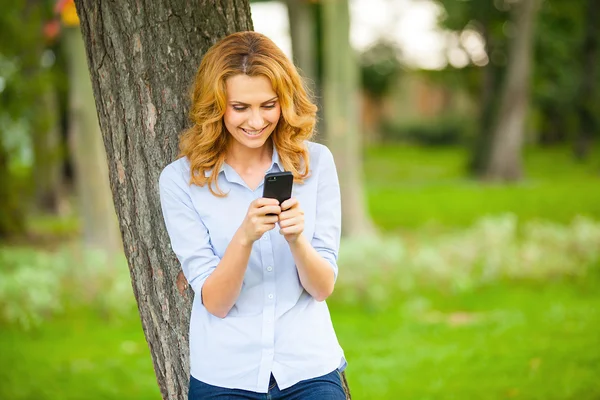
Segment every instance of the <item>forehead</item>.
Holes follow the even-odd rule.
[[[272,98],[277,96],[273,88],[269,79],[262,75],[256,76],[251,76],[241,74],[230,77],[226,81],[227,101],[237,101],[249,104],[259,104]]]

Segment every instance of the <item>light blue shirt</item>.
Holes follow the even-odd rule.
[[[277,227],[263,235],[253,246],[238,299],[226,317],[222,319],[210,314],[203,305],[201,295],[202,287],[207,278],[216,268],[234,234],[240,226],[251,202],[262,196],[263,184],[254,190],[248,187],[234,169],[225,163],[219,172],[218,181],[220,189],[228,195],[222,198],[212,195],[207,186],[190,185],[190,168],[187,158],[181,158],[170,164],[161,173],[159,185],[162,209],[172,248],[181,263],[184,274],[196,294],[193,303],[189,333],[191,376],[210,385],[267,393],[271,372],[282,390],[300,381],[324,375],[336,369],[345,367],[344,355],[335,334],[326,302],[317,302],[301,285],[293,257],[288,244]],[[310,156],[310,175],[303,184],[294,184],[293,193],[304,212],[305,221],[304,234],[320,255],[329,262],[336,278],[338,273],[337,260],[341,229],[341,209],[339,183],[333,157],[328,148],[320,144],[307,142]],[[271,167],[266,172],[283,171],[277,153],[274,149]]]

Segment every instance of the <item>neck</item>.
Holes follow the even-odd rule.
[[[227,151],[225,160],[230,165],[244,170],[248,170],[265,163],[270,163],[272,158],[273,150],[273,145],[271,140],[268,140],[263,147],[252,149],[246,147],[240,146],[233,140]]]

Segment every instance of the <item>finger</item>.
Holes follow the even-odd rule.
[[[284,228],[297,225],[303,224],[303,220],[300,216],[278,221],[281,228]]]
[[[278,221],[278,216],[274,215],[275,216],[271,216],[265,215],[267,216],[261,217],[261,223],[266,224],[276,224]]]
[[[279,201],[276,199],[270,198],[266,198],[262,197],[255,200],[251,203],[257,208],[259,208],[264,206],[273,205],[279,205]]]
[[[281,205],[282,210],[287,210],[295,206],[299,205],[299,203],[297,199],[293,197],[292,198],[285,200]]]
[[[270,198],[271,197],[259,197],[261,198],[256,199],[256,203],[259,207],[271,205],[279,205],[279,200]]]
[[[264,225],[264,232],[274,229],[276,226],[276,224],[274,223],[268,223]]]
[[[304,215],[304,212],[299,208],[295,207],[286,211],[284,211],[279,215],[279,219],[280,221]]]
[[[277,205],[270,205],[266,206],[263,206],[259,208],[256,209],[257,216],[258,215],[263,215],[272,214],[279,215],[281,212],[281,208]]]
[[[297,225],[295,226],[293,226],[285,228],[281,228],[279,232],[279,233],[283,235],[300,234],[303,232],[303,226]]]

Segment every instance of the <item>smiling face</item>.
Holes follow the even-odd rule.
[[[233,145],[249,149],[257,149],[262,148],[276,127],[281,114],[280,106],[270,81],[265,76],[251,76],[240,74],[226,79],[227,103],[223,119],[226,129],[235,139]]]

